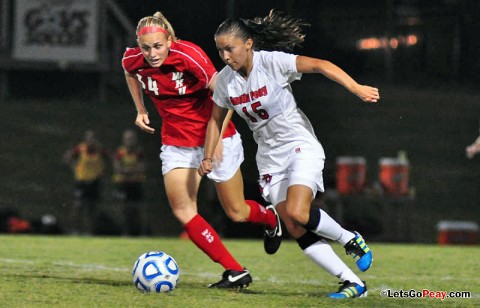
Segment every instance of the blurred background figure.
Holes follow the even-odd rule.
[[[117,209],[121,217],[120,222],[121,230],[123,235],[144,235],[149,233],[148,217],[147,217],[143,202],[144,193],[145,169],[144,155],[142,150],[138,145],[136,132],[132,130],[124,130],[122,140],[122,145],[117,149],[113,158],[113,180],[115,187],[114,196],[120,203]]]
[[[466,147],[466,154],[467,158],[472,159],[475,155],[476,154],[480,152],[480,135],[479,133],[479,137],[471,144]]]
[[[93,234],[95,230],[95,225],[98,203],[101,198],[101,180],[105,173],[105,168],[106,162],[109,158],[108,152],[97,139],[96,134],[93,130],[87,130],[84,135],[84,140],[72,148],[66,151],[64,155],[64,162],[68,164],[72,169],[74,174],[74,188],[73,193],[74,201],[69,216],[69,232],[73,234]]]

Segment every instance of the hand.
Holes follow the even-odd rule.
[[[380,99],[379,90],[376,88],[368,86],[362,85],[358,85],[356,88],[354,93],[363,101],[369,103],[375,103]]]
[[[156,130],[149,126],[150,123],[149,118],[147,113],[138,113],[136,118],[135,123],[140,129],[148,133],[153,134],[155,131]]]
[[[212,163],[212,159],[208,158],[204,158],[206,159],[203,159],[200,165],[197,170],[198,174],[201,176],[203,176],[210,173],[211,172],[213,168]]]
[[[480,143],[478,144],[475,143],[471,145],[466,147],[466,154],[467,158],[472,159],[479,151],[480,153]]]

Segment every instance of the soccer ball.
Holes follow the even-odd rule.
[[[177,285],[179,277],[179,268],[173,257],[161,251],[152,251],[143,254],[138,258],[134,265],[132,273],[132,279],[135,286],[140,292],[147,293],[154,292],[158,293],[167,292],[171,292]]]

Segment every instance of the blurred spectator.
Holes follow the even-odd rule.
[[[120,202],[118,210],[121,215],[121,227],[123,235],[143,235],[148,234],[149,230],[148,221],[143,202],[144,191],[143,186],[145,179],[145,167],[143,151],[138,145],[136,132],[132,130],[126,130],[123,132],[122,145],[116,150],[113,161],[113,170],[114,168],[113,180],[115,187],[114,195]]]
[[[87,130],[84,135],[84,140],[64,154],[64,162],[68,164],[72,168],[74,175],[74,189],[73,194],[74,200],[70,214],[70,219],[69,227],[71,228],[70,233],[93,234],[98,203],[101,198],[101,180],[104,175],[105,163],[108,158],[108,152],[97,139],[95,132],[91,130]]]

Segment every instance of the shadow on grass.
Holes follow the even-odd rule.
[[[263,292],[264,291],[259,291],[248,289],[250,288],[236,289],[235,288],[229,289],[209,288],[209,283],[197,282],[183,282],[182,280],[182,282],[178,284],[176,288],[179,289],[194,289],[203,290],[208,289],[214,291],[229,292],[247,294],[262,294]]]
[[[48,279],[52,279],[60,281],[65,281],[73,283],[90,284],[104,285],[113,286],[129,286],[133,285],[132,282],[128,281],[109,280],[105,279],[90,278],[86,277],[84,278],[70,277],[66,277],[51,275],[30,275],[18,274],[8,275],[8,274],[3,277],[8,277],[27,278]]]
[[[247,290],[242,290],[241,293],[248,294],[261,295],[276,296],[285,297],[300,296],[305,297],[320,298],[324,298],[326,297],[326,293],[322,292],[304,292],[304,293],[297,291],[293,292],[289,292],[282,289],[283,290],[269,290],[265,291],[263,290],[257,290],[245,289]]]
[[[325,298],[327,292],[303,292],[295,291],[289,292],[283,289],[272,289],[265,287],[265,289],[256,289],[261,288],[258,284],[254,287],[245,288],[241,289],[209,289],[207,284],[196,282],[195,283],[189,282],[186,283],[182,283],[177,286],[177,289],[194,289],[203,290],[207,289],[213,292],[223,293],[226,292],[253,295],[260,295],[275,296],[286,297],[297,296],[317,298]]]
[[[319,292],[307,292],[303,293],[298,291],[292,292],[285,292],[285,290],[255,290],[250,287],[241,289],[210,289],[207,284],[200,282],[186,282],[177,286],[177,289],[187,289],[192,290],[194,289],[203,290],[207,289],[213,292],[228,292],[252,295],[265,295],[286,297],[295,296],[299,296],[317,298],[324,298],[326,294]],[[133,286],[132,282],[107,279],[103,279],[84,277],[85,278],[73,277],[68,277],[52,275],[38,274],[39,275],[32,274],[28,275],[22,274],[16,274],[8,275],[8,274],[3,277],[21,278],[26,279],[53,279],[56,281],[60,281],[69,282],[75,284],[83,284],[102,285],[118,287]]]

